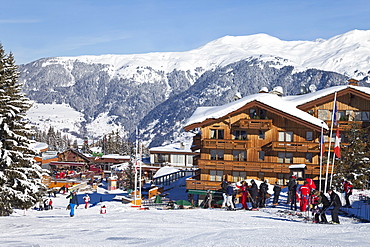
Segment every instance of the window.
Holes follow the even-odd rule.
[[[259,180],[264,181],[265,179],[265,173],[263,172],[258,172],[257,176]]]
[[[174,164],[178,164],[185,165],[185,155],[180,155],[172,154],[171,157],[171,163]]]
[[[260,151],[258,152],[259,156],[259,160],[260,160],[264,161],[265,159],[265,151]]]
[[[187,161],[187,165],[193,165],[193,155],[187,155],[186,157]]]
[[[257,111],[254,109],[250,109],[250,118],[253,119],[257,118]]]
[[[330,112],[329,110],[319,109],[318,112],[318,118],[322,120],[330,120],[331,118]]]
[[[224,130],[222,129],[211,129],[211,133],[210,138],[213,139],[224,139]]]
[[[292,163],[293,161],[293,153],[289,153],[279,152],[278,155],[278,163]]]
[[[267,114],[266,110],[262,109],[260,109],[260,119],[267,119]]]
[[[222,181],[223,173],[223,171],[215,170],[210,170],[210,181]]]
[[[233,181],[234,182],[238,182],[246,179],[246,172],[242,172],[234,171],[232,173],[233,179],[232,177]]]
[[[223,160],[224,158],[224,151],[222,150],[212,150],[210,151],[211,159],[212,160]]]
[[[313,132],[309,131],[307,132],[306,133],[306,141],[312,141],[313,139]]]
[[[313,157],[312,153],[306,153],[306,162],[308,163],[312,163],[312,157]]]
[[[233,150],[233,160],[236,161],[246,161],[246,151],[242,150]]]
[[[259,130],[259,139],[265,139],[265,131],[261,130]]]
[[[243,130],[234,130],[234,139],[237,140],[245,140],[249,139],[247,137],[247,132]]]
[[[369,112],[355,112],[355,121],[369,121],[370,117],[369,119]]]
[[[279,132],[278,141],[283,142],[292,142],[293,140],[293,132]]]
[[[169,155],[167,154],[155,154],[155,163],[165,163],[170,161],[169,159]]]

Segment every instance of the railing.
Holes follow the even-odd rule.
[[[198,162],[198,168],[203,169],[212,170],[235,171],[258,172],[263,172],[286,173],[290,172],[289,166],[294,164],[286,163],[260,162],[247,161],[243,162],[239,161],[225,161],[203,160],[199,159]],[[320,169],[319,164],[306,164],[306,174],[319,175]],[[322,169],[325,170],[327,165],[324,163]],[[331,172],[331,164],[329,164],[329,169]]]
[[[251,141],[245,140],[234,140],[214,139],[204,139],[203,142],[203,148],[222,149],[246,149],[251,147]]]
[[[281,142],[276,141],[272,142],[272,150],[275,151],[294,152],[319,152],[319,145],[318,143],[306,142]]]
[[[240,128],[255,129],[270,129],[272,126],[272,119],[242,119],[241,121],[240,119],[239,126]]]
[[[161,185],[165,186],[169,185],[175,181],[181,178],[189,176],[194,176],[196,175],[198,170],[181,170],[179,171],[161,176],[153,179],[153,183],[156,185]]]
[[[360,128],[364,128],[369,126],[370,124],[370,122],[368,121],[338,121],[338,124],[340,131],[348,131],[352,126],[353,124],[357,129]],[[331,121],[325,121],[328,126],[331,126]]]

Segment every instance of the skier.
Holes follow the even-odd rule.
[[[85,209],[89,208],[88,207],[88,204],[90,200],[90,198],[88,194],[87,194],[83,197],[85,204]]]
[[[303,212],[307,211],[308,204],[309,200],[309,196],[311,191],[310,187],[307,181],[305,181],[303,185],[299,188],[299,192],[301,193],[300,207],[300,211]]]
[[[266,199],[268,188],[268,180],[265,180],[264,182],[260,184],[259,202],[259,207],[261,208],[265,207]]]
[[[221,184],[221,190],[223,197],[222,209],[223,208],[227,207],[226,206],[227,198],[227,193],[228,181],[225,179]]]
[[[351,182],[349,181],[345,181],[343,185],[344,185],[345,200],[346,202],[345,207],[351,207],[350,200],[349,201],[349,196],[352,195],[353,190],[353,186]]]
[[[330,196],[330,206],[334,206],[334,208],[332,210],[332,221],[329,223],[336,224],[340,224],[338,215],[340,207],[342,206],[341,203],[341,201],[338,195],[332,190],[334,189],[330,189],[329,188],[328,193]]]
[[[315,211],[314,219],[314,223],[327,224],[328,224],[328,222],[325,213],[328,208],[329,208],[330,204],[329,200],[328,199],[324,194],[323,192],[317,190],[313,190],[312,193],[317,199],[313,202],[312,206]],[[320,209],[319,206],[321,204],[323,205]],[[321,218],[321,222],[320,220]]]
[[[77,193],[76,191],[72,191],[66,198],[70,198],[69,206],[70,208],[70,217],[74,217],[74,212],[75,206],[76,206],[80,205],[78,203]]]
[[[276,182],[273,189],[274,192],[273,205],[276,206],[278,205],[278,202],[281,191],[281,187],[278,182]]]
[[[246,181],[243,181],[241,185],[241,186],[236,185],[237,188],[241,189],[242,196],[241,197],[241,203],[244,209],[247,210],[248,210],[247,200],[249,192],[248,194],[248,186]]]
[[[102,207],[101,205],[100,214],[106,214],[106,208],[104,204]]]
[[[257,203],[258,189],[257,185],[253,179],[251,181],[251,187],[249,188],[248,189],[250,196],[252,204],[252,210],[258,210],[257,207]]]
[[[297,200],[296,196],[297,186],[296,177],[293,175],[292,175],[289,181],[287,187],[288,185],[288,204],[290,203],[291,210],[293,210],[293,205],[295,212],[297,209],[296,200]]]

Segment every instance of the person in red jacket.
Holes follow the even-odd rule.
[[[316,186],[313,180],[314,179],[308,178],[306,178],[306,180],[311,190],[312,192],[312,190],[316,190]]]
[[[236,185],[237,188],[241,189],[241,203],[244,209],[247,210],[249,209],[247,204],[248,194],[248,186],[246,181],[243,181],[241,185],[242,186]]]
[[[309,201],[309,197],[311,190],[311,189],[307,181],[305,181],[303,185],[299,188],[299,191],[301,195],[300,206],[300,210],[303,212],[307,211],[307,209]]]
[[[349,196],[352,195],[353,190],[353,186],[351,182],[349,181],[344,181],[343,186],[344,187],[345,199],[346,202],[345,207],[351,207],[350,201],[349,200]]]

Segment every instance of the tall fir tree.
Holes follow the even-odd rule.
[[[21,93],[21,86],[18,82],[18,71],[12,52],[8,56],[0,43],[0,102],[1,106],[0,113],[0,216],[5,216],[9,215],[13,212],[13,208],[27,209],[34,205],[40,198],[45,187],[42,183],[43,169],[33,160],[35,153],[30,146],[32,133],[27,121],[25,119],[26,112],[31,106],[30,100]]]
[[[369,135],[370,131],[369,127],[360,127],[354,122],[345,136],[345,139],[343,143],[347,143],[341,150],[341,160],[335,164],[335,176],[334,176],[337,186],[340,186],[343,179],[350,181],[353,183],[354,188],[363,189],[369,188],[368,187],[370,179],[370,150]]]

